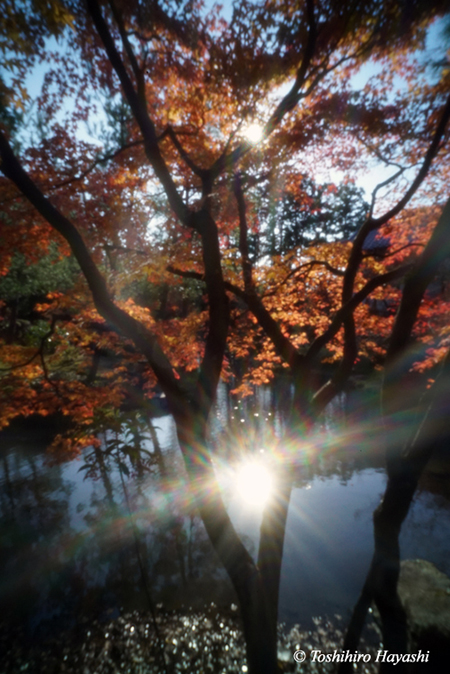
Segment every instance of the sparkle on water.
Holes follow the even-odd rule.
[[[256,507],[262,507],[269,497],[272,490],[272,478],[266,465],[260,461],[256,460],[249,460],[241,465],[237,471],[237,481],[236,486],[238,495],[246,504]]]

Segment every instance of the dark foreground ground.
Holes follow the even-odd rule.
[[[15,674],[21,672],[36,674],[171,674],[182,672],[193,674],[244,674],[247,670],[244,643],[240,629],[237,608],[233,605],[225,611],[212,604],[202,611],[188,611],[184,614],[158,611],[156,616],[136,612],[123,615],[107,622],[88,621],[55,637],[36,643],[3,623],[0,635],[0,650],[3,654],[0,665],[0,674]],[[334,672],[337,665],[330,663],[311,662],[311,651],[315,649],[327,654],[336,650],[341,654],[342,634],[339,617],[333,622],[315,618],[315,631],[303,631],[296,627],[285,634],[280,627],[280,643],[279,650],[280,672]],[[373,627],[370,647],[367,642],[361,644],[361,653],[370,653],[372,661],[366,664],[361,662],[354,668],[354,672],[376,672],[375,656],[378,646],[375,628]],[[303,664],[296,663],[292,655],[299,649],[305,651],[307,658]]]

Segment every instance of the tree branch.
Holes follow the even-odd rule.
[[[227,281],[224,281],[224,287],[245,302],[250,310],[257,319],[260,325],[272,341],[279,355],[295,370],[299,370],[303,365],[304,358],[300,355],[287,337],[282,332],[279,325],[272,317],[260,298],[255,294],[247,293],[237,286]],[[177,270],[174,266],[167,266],[168,271],[186,278],[191,278],[204,281],[204,275],[198,272]]]
[[[234,177],[233,187],[238,207],[239,221],[239,249],[241,258],[244,286],[246,294],[255,294],[252,273],[252,264],[249,257],[248,244],[248,227],[246,213],[246,206],[242,188],[242,178],[239,172]]]
[[[40,341],[40,345],[36,352],[28,359],[22,363],[5,367],[0,367],[0,372],[6,372],[11,371],[16,369],[20,369],[28,365],[39,356],[43,359],[43,351],[48,338],[52,336],[59,316],[53,314],[49,331],[42,337]]]
[[[449,96],[443,111],[441,118],[425,156],[420,169],[415,179],[410,187],[400,201],[388,212],[378,218],[369,217],[361,227],[355,239],[346,273],[346,282],[352,286],[357,267],[359,264],[361,251],[367,236],[370,232],[380,227],[400,212],[406,205],[418,189],[425,178],[430,168],[431,164],[439,149],[439,146],[446,129],[450,116],[450,96]]]
[[[138,95],[142,105],[147,111],[145,92],[145,81],[143,71],[139,66],[131,45],[121,16],[113,0],[109,0],[109,4],[115,20],[117,24],[123,45],[133,71],[136,80]]]
[[[276,285],[274,289],[263,294],[263,298],[272,297],[277,291],[281,287],[293,276],[297,274],[303,269],[307,268],[311,269],[315,266],[323,266],[334,275],[339,276],[344,276],[344,272],[336,268],[331,265],[326,261],[322,260],[311,260],[311,261],[303,263],[290,271],[284,278],[281,282]]]
[[[165,191],[172,209],[183,224],[188,224],[189,212],[178,192],[167,166],[159,150],[157,137],[154,125],[148,114],[145,106],[140,99],[139,95],[135,90],[122,60],[118,52],[106,22],[103,17],[97,0],[86,0],[88,9],[95,26],[102,41],[111,64],[120,80],[124,93],[143,136],[144,146],[146,155]]]
[[[167,135],[170,137],[180,156],[186,164],[192,171],[196,175],[202,179],[205,179],[210,173],[205,169],[200,168],[189,156],[187,152],[185,151],[172,127],[168,125],[165,131],[165,135]]]
[[[307,351],[305,358],[308,360],[316,357],[322,348],[331,341],[331,340],[337,333],[341,327],[344,321],[376,288],[401,278],[413,267],[412,263],[397,268],[388,272],[376,276],[369,280],[363,288],[353,295],[349,301],[337,311],[329,327],[323,334],[316,338]]]
[[[403,246],[388,253],[379,253],[375,252],[369,253],[364,253],[362,256],[363,259],[374,258],[382,259],[383,261],[387,259],[396,255],[404,250],[411,248],[424,247],[424,244],[420,243],[408,243]]]
[[[377,276],[372,279],[343,306],[336,314],[328,329],[312,343],[305,357],[309,361],[316,356],[319,352],[337,333],[344,322],[344,328],[351,322],[349,326],[350,336],[344,335],[344,356],[336,373],[322,388],[317,391],[313,398],[313,406],[316,413],[320,413],[323,409],[343,387],[350,376],[356,354],[356,332],[353,313],[356,308],[373,290],[382,285],[398,279],[405,275],[414,265],[409,264]]]
[[[98,158],[91,163],[88,168],[81,172],[79,175],[69,178],[58,183],[47,186],[47,189],[58,189],[74,182],[80,181],[88,175],[98,166],[120,155],[123,151],[143,144],[143,140],[137,140],[124,145],[111,153]],[[38,187],[41,183],[37,182]]]
[[[435,228],[426,246],[408,278],[405,284],[400,305],[391,335],[386,358],[388,364],[403,352],[410,338],[425,291],[433,279],[439,266],[450,254],[450,198],[446,204]]]
[[[450,117],[450,94],[447,100],[440,120],[428,149],[426,153],[421,167],[416,177],[410,187],[402,198],[392,209],[382,216],[372,219],[372,229],[375,229],[386,223],[401,211],[411,199],[424,180],[431,166],[433,160],[437,154]]]
[[[316,24],[314,14],[314,0],[307,0],[306,5],[306,11],[308,26],[308,36],[306,45],[301,64],[297,72],[295,81],[290,91],[284,97],[271,116],[264,129],[264,136],[268,136],[272,131],[280,122],[286,114],[292,110],[297,104],[299,100],[299,93],[305,81],[307,72],[314,55],[317,36]]]
[[[300,65],[297,72],[295,81],[291,89],[282,99],[266,124],[263,131],[263,137],[268,137],[276,126],[280,123],[284,116],[296,106],[299,100],[299,92],[305,81],[308,68],[314,55],[317,34],[314,13],[314,0],[307,0],[306,5],[306,12],[308,24],[308,38]],[[239,144],[229,155],[226,148],[213,164],[210,169],[211,181],[215,180],[220,173],[224,170],[226,166],[235,166],[238,161],[253,147],[247,140]]]
[[[78,230],[66,217],[61,214],[41,192],[22,167],[2,132],[0,130],[0,154],[1,162],[0,167],[5,176],[9,178],[49,224],[66,239],[86,279],[98,312],[136,345],[146,357],[163,389],[172,407],[177,408],[181,403],[180,396],[181,390],[168,360],[158,343],[156,337],[138,321],[114,304],[108,292],[106,283],[89,253],[85,243]]]
[[[389,211],[384,215],[378,218],[374,218],[370,215],[360,229],[354,241],[344,277],[342,296],[342,306],[351,300],[353,293],[354,282],[362,257],[362,251],[367,235],[372,231],[379,228],[402,210],[415,193],[425,178],[430,168],[432,162],[437,153],[450,116],[450,96],[449,96],[442,115],[420,169],[414,181],[402,199]],[[345,328],[345,348],[344,358],[347,358],[347,364],[343,363],[344,368],[348,368],[348,361],[354,356],[353,361],[356,356],[356,335],[352,314],[346,319]]]

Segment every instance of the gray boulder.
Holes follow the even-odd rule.
[[[439,655],[445,664],[445,670],[450,664],[450,578],[445,574],[437,569],[436,565],[424,560],[418,559],[414,560],[406,560],[401,563],[401,569],[398,587],[398,593],[408,619],[408,627],[411,653],[420,649],[427,651],[429,650],[433,660]]]

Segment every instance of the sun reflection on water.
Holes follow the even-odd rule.
[[[246,461],[239,466],[236,473],[236,491],[242,501],[248,505],[257,508],[263,507],[272,492],[273,484],[272,477],[267,466],[261,461],[255,459]]]

